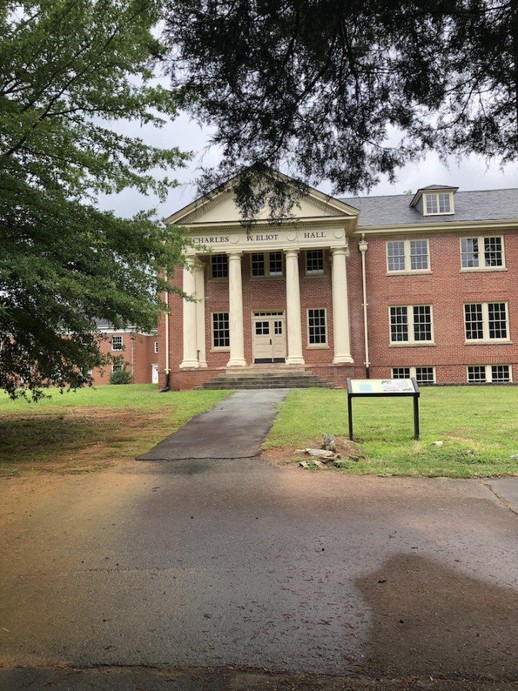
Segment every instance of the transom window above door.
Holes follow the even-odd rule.
[[[251,273],[252,277],[283,277],[283,252],[265,252],[263,253],[251,253]]]

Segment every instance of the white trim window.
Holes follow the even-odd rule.
[[[412,306],[392,306],[389,308],[390,316],[390,340],[391,344],[399,345],[408,344],[412,345],[429,344],[433,342],[433,318],[431,305],[414,305]]]
[[[497,341],[509,341],[508,322],[508,307],[506,302],[495,302],[493,303],[469,303],[464,305],[465,335],[466,342],[480,341],[478,342]]]
[[[228,254],[214,254],[210,256],[211,266],[211,279],[223,279],[228,278]]]
[[[305,271],[306,275],[322,275],[324,272],[324,249],[314,249],[312,250],[306,250],[305,255]]]
[[[460,239],[461,247],[461,268],[464,270],[485,270],[505,267],[504,248],[503,238],[500,236],[488,236],[486,237],[472,237]]]
[[[159,353],[159,343],[160,342],[156,341],[154,343],[154,353],[157,354]]]
[[[230,346],[229,317],[229,312],[214,312],[212,315],[212,348],[220,350],[228,350]]]
[[[309,308],[307,311],[308,339],[308,343],[309,347],[327,346],[327,327],[326,308]]]
[[[391,273],[424,272],[429,271],[430,267],[429,256],[429,241],[426,239],[416,239],[414,240],[403,240],[387,241],[386,245],[387,257],[387,271]]]
[[[124,347],[123,340],[123,336],[121,335],[114,335],[111,339],[111,349],[114,351],[122,351]]]
[[[508,383],[512,381],[512,369],[510,365],[471,365],[467,367],[467,379],[468,383]]]
[[[283,253],[279,251],[274,252],[268,252],[252,253],[250,258],[251,272],[252,277],[283,277]]]
[[[415,378],[418,385],[435,384],[435,368],[432,366],[421,366],[417,367],[411,366],[413,367],[392,367],[392,379],[404,379]]]
[[[112,364],[112,372],[114,372],[123,371],[124,367],[124,363],[120,362],[117,362]]]
[[[454,209],[453,192],[426,192],[422,195],[424,196],[423,205],[423,215],[445,215],[454,213]]]

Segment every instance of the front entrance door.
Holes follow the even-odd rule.
[[[253,353],[254,363],[264,363],[285,362],[286,354],[285,319],[284,312],[257,312],[253,314]]]

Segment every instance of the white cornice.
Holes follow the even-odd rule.
[[[518,219],[510,219],[508,220],[486,220],[463,222],[435,223],[396,225],[385,225],[366,227],[357,227],[353,234],[354,236],[363,234],[368,235],[405,234],[411,233],[416,234],[444,233],[451,232],[462,232],[476,230],[498,229],[501,230],[518,230]]]

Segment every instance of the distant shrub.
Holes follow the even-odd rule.
[[[112,372],[110,378],[110,384],[132,384],[132,376],[130,372],[125,368],[120,368],[122,369],[117,369]]]

